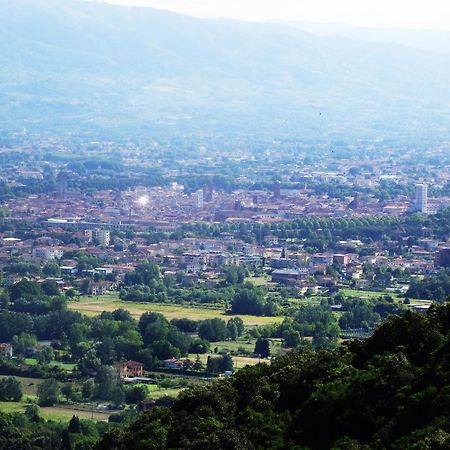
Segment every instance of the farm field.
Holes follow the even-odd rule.
[[[241,369],[247,365],[252,366],[257,364],[260,362],[265,362],[270,363],[266,360],[254,357],[242,356],[232,356],[233,361],[235,370]],[[214,357],[218,355],[208,353],[199,355],[201,361],[206,367],[208,356]],[[197,356],[196,354],[189,354],[188,357],[193,360],[195,360]]]
[[[32,397],[36,397],[38,385],[42,383],[44,380],[42,379],[36,378],[14,377],[22,383],[22,391],[24,395],[25,396]],[[7,376],[0,375],[0,378],[6,378]]]
[[[74,414],[80,417],[80,418],[107,421],[111,413],[112,412],[106,412],[98,411],[87,408],[80,407],[79,405],[62,405],[64,404],[51,407],[41,407],[41,415],[46,419],[62,421],[70,420]],[[28,403],[25,397],[21,402],[0,402],[0,412],[7,413],[23,413]]]
[[[405,298],[395,293],[383,291],[370,291],[350,289],[340,289],[340,293],[347,297],[358,297],[370,299],[386,296],[390,296],[396,301],[404,302],[403,301]],[[429,300],[415,299],[410,298],[410,301],[414,303],[419,303],[428,304],[433,303]]]
[[[117,293],[100,297],[81,296],[78,300],[69,303],[69,308],[73,310],[78,311],[88,316],[94,316],[99,314],[104,311],[110,312],[116,309],[120,308],[128,310],[133,317],[137,319],[146,312],[154,312],[163,314],[169,320],[177,318],[187,318],[193,320],[204,320],[214,318],[220,318],[227,320],[232,317],[237,317],[227,315],[223,309],[197,306],[191,306],[168,304],[126,302],[119,299]],[[246,326],[266,325],[273,323],[278,323],[282,321],[284,317],[263,317],[240,315]]]
[[[398,300],[403,299],[399,295],[394,293],[383,291],[368,291],[364,290],[346,289],[340,289],[338,292],[347,297],[355,297],[368,298],[370,299],[385,296],[391,296],[394,300]]]
[[[242,349],[246,350],[245,351],[253,353],[255,348],[256,339],[252,339],[248,340],[240,340],[232,341],[230,340],[211,343],[211,347],[212,349],[217,347],[219,353],[223,351],[232,352],[238,352]],[[281,340],[270,339],[270,345],[271,353],[274,357],[280,352],[280,348]]]
[[[74,370],[76,368],[77,364],[73,363],[65,363],[58,361],[52,361],[49,365],[49,367],[58,367],[66,371],[70,372]],[[25,358],[25,363],[31,366],[35,365],[39,364],[38,363],[37,359],[33,358]]]

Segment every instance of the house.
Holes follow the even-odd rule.
[[[181,361],[175,358],[171,358],[163,361],[164,365],[164,368],[169,369],[181,369],[183,366],[183,361]]]
[[[130,360],[125,362],[117,364],[114,366],[118,372],[121,378],[130,377],[142,377],[144,373],[144,365],[139,362]]]
[[[24,277],[20,275],[14,274],[8,274],[5,278],[5,286],[8,287],[9,287],[23,280]]]
[[[5,358],[12,358],[13,354],[13,348],[11,344],[7,343],[0,343],[0,357]]]
[[[102,281],[100,282],[92,283],[89,289],[89,294],[92,295],[104,295],[108,292],[116,288],[116,284],[112,282],[106,281]]]
[[[76,266],[65,266],[65,265],[60,267],[62,275],[76,275],[78,272],[78,268],[77,270]]]
[[[272,282],[281,284],[290,285],[295,284],[300,281],[307,277],[307,273],[303,270],[274,270],[271,275],[272,279]]]

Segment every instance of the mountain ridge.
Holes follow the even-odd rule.
[[[450,114],[450,57],[390,43],[362,42],[349,39],[320,36],[291,28],[226,20],[205,20],[150,8],[132,8],[79,0],[8,0],[0,5],[0,59],[3,69],[0,75],[0,118],[3,124],[0,129],[4,133],[18,132],[25,128],[37,134],[77,134],[108,135],[112,133],[138,135],[201,133],[247,134],[252,135],[331,138],[349,136],[360,137],[447,134]]]

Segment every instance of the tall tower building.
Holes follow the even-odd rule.
[[[203,209],[204,205],[204,195],[203,190],[198,190],[195,195],[195,204],[196,208],[201,209]]]
[[[428,213],[428,188],[427,184],[422,183],[416,185],[415,208],[415,210],[423,213],[426,214]]]
[[[279,199],[281,196],[281,183],[278,181],[276,181],[273,186],[273,195],[274,199]]]
[[[203,191],[204,201],[209,203],[213,201],[213,196],[214,188],[212,184],[213,183],[207,182],[203,187]]]
[[[68,178],[67,173],[63,172],[59,172],[56,183],[56,191],[57,197],[61,198],[65,198],[67,194],[68,184]]]

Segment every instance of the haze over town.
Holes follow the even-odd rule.
[[[450,7],[446,2],[290,1],[169,1],[5,0],[0,3],[0,367],[0,449],[42,450],[205,449],[432,449],[450,446],[448,347],[450,342]]]

